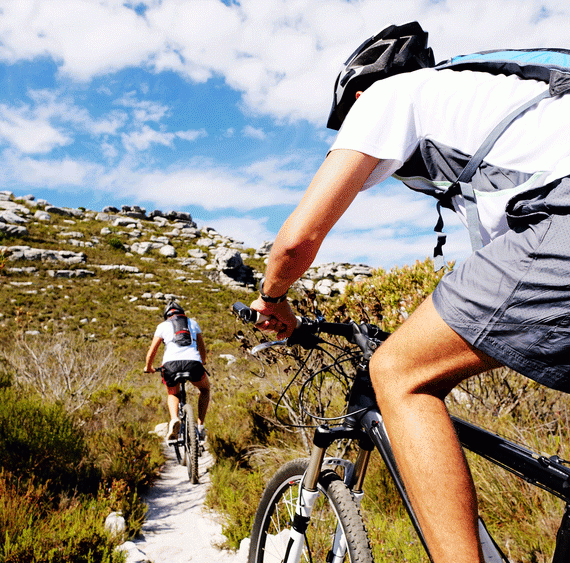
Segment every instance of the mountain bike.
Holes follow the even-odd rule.
[[[177,395],[179,400],[178,413],[178,417],[181,422],[177,438],[167,442],[169,446],[173,447],[178,463],[187,467],[189,480],[193,484],[199,484],[199,458],[202,454],[204,447],[203,442],[200,437],[193,408],[191,404],[186,402],[186,392],[185,385],[187,381],[190,381],[191,374],[187,372],[178,372],[174,378],[174,384],[180,383],[180,390]]]
[[[389,335],[372,324],[332,323],[319,316],[313,320],[303,317],[288,340],[261,343],[250,351],[253,355],[272,347],[298,345],[307,350],[322,349],[324,334],[339,337],[354,345],[355,373],[351,375],[344,413],[334,426],[321,416],[321,423],[315,428],[310,458],[291,461],[282,466],[268,482],[258,506],[251,535],[248,563],[348,562],[353,563],[373,563],[373,557],[367,533],[360,511],[364,483],[372,450],[377,449],[399,494],[422,545],[431,561],[430,554],[398,469],[371,383],[368,365],[373,353]],[[456,417],[452,417],[460,442],[467,449],[564,501],[565,507],[556,539],[552,563],[567,563],[570,559],[570,474],[569,463],[556,456],[545,456]],[[480,516],[479,529],[485,563],[509,563],[507,558],[493,539]],[[327,448],[346,440],[352,440],[358,447],[354,463],[342,457],[326,457]],[[257,323],[261,320],[257,312],[240,303],[233,305],[234,313],[245,322]],[[350,355],[341,348],[338,355],[332,358],[329,370],[344,373],[343,363]],[[300,406],[307,391],[306,382],[298,393]]]

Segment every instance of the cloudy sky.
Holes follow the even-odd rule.
[[[199,225],[211,226],[253,248],[274,237],[281,223],[295,206],[326,153],[335,135],[325,125],[332,99],[332,85],[343,61],[362,40],[386,26],[416,20],[428,31],[437,61],[456,54],[492,48],[570,47],[570,6],[566,0],[207,0],[152,0],[137,2],[105,0],[0,0],[0,189],[19,195],[33,194],[55,205],[99,210],[108,205],[137,204],[149,210],[188,210]],[[408,264],[432,254],[436,213],[431,198],[415,194],[392,179],[373,190],[360,195],[326,241],[316,261],[364,262],[377,268]],[[455,219],[448,216],[447,258],[461,259],[468,251],[468,239]]]

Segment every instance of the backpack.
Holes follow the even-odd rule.
[[[439,217],[435,230],[438,236],[438,242],[434,250],[434,259],[436,270],[441,269],[444,264],[442,248],[446,238],[443,232],[443,220],[441,214],[441,205],[451,207],[451,197],[461,194],[465,200],[466,219],[473,252],[483,247],[479,226],[479,218],[475,195],[471,182],[475,173],[496,141],[516,118],[545,98],[563,95],[570,92],[570,50],[560,49],[514,49],[512,50],[495,50],[457,56],[433,66],[438,71],[444,69],[481,71],[496,74],[516,75],[523,79],[532,79],[545,82],[547,86],[543,92],[525,103],[505,117],[489,134],[461,172],[452,186],[447,190],[443,199],[438,201],[437,208]]]
[[[173,341],[179,346],[189,346],[193,344],[193,340],[191,332],[189,328],[189,321],[186,315],[182,314],[174,314],[168,319],[173,325],[174,336]]]

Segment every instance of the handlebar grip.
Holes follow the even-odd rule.
[[[234,303],[232,308],[234,313],[243,321],[249,323],[257,324],[268,320],[267,316],[260,313],[240,302]]]
[[[269,320],[269,317],[254,310],[244,304],[240,302],[235,302],[232,307],[234,313],[243,321],[249,323],[258,324],[267,320]],[[297,327],[301,326],[301,319],[297,316]]]

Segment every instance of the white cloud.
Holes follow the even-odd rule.
[[[508,46],[516,47],[566,45],[570,7],[564,0],[497,0],[491,3],[484,0],[432,2],[420,0],[392,3],[369,0],[350,2],[343,0],[246,0],[227,6],[218,0],[176,0],[146,2],[148,8],[143,16],[119,2],[108,0],[60,0],[56,3],[45,0],[1,0],[2,17],[0,23],[0,58],[10,62],[48,55],[60,66],[61,72],[77,80],[88,80],[94,76],[129,67],[146,66],[157,71],[172,70],[193,81],[202,82],[215,75],[223,76],[230,85],[243,94],[244,109],[280,119],[305,119],[316,124],[323,124],[330,103],[333,80],[342,61],[365,37],[392,23],[402,23],[416,19],[430,32],[430,40],[438,60],[468,51]],[[145,109],[141,109],[140,120],[158,119]]]
[[[162,119],[169,114],[170,108],[166,105],[159,102],[147,100],[138,100],[136,97],[136,92],[132,91],[126,93],[119,99],[115,101],[115,104],[132,109],[135,121],[142,123],[149,121],[159,122]]]
[[[101,145],[101,151],[104,158],[109,161],[114,161],[118,156],[119,152],[115,145],[105,140]]]
[[[204,129],[199,130],[179,131],[174,133],[159,131],[153,129],[147,125],[143,125],[139,130],[128,133],[123,133],[121,136],[125,149],[130,152],[148,150],[154,144],[158,144],[164,146],[172,146],[174,139],[177,138],[188,141],[195,141],[208,135]]]
[[[267,135],[262,129],[254,127],[248,124],[243,130],[243,136],[251,138],[258,140],[266,140]]]
[[[201,138],[207,137],[207,133],[205,129],[198,130],[179,131],[175,133],[177,137],[187,141],[195,141]]]
[[[64,146],[72,142],[72,138],[68,135],[61,132],[51,125],[48,118],[33,111],[27,106],[15,108],[1,104],[0,109],[0,137],[23,153],[32,154],[42,154],[49,153],[53,148]]]
[[[309,155],[297,155],[293,156],[270,157],[256,161],[248,165],[243,167],[244,172],[249,176],[271,186],[300,186],[307,187],[317,164]],[[265,199],[268,205],[273,205],[270,199]]]
[[[71,96],[57,90],[41,89],[43,90],[31,90],[26,93],[35,104],[33,112],[47,120],[57,120],[64,123],[71,124],[79,130],[87,132],[95,136],[108,134],[113,135],[125,124],[128,118],[125,112],[121,110],[114,111],[99,119],[94,119],[84,107],[77,105]]]
[[[145,124],[140,130],[128,133],[123,133],[121,136],[123,144],[126,150],[130,152],[147,150],[153,144],[157,144],[170,147],[176,134],[157,131]]]
[[[0,135],[5,141],[25,154],[46,154],[59,147],[64,147],[73,143],[76,134],[81,131],[86,132],[96,137],[103,135],[115,135],[128,119],[124,111],[115,111],[104,117],[97,119],[92,118],[87,110],[77,105],[68,97],[55,90],[28,90],[28,98],[32,100],[33,104],[20,104],[16,106],[5,104],[0,104]]]
[[[354,263],[359,260],[373,267],[381,267],[385,269],[406,264],[411,264],[418,260],[423,260],[428,257],[433,259],[433,251],[436,244],[436,235],[431,231],[406,236],[402,233],[396,234],[391,228],[372,228],[358,231],[338,231],[334,229],[325,240],[316,258],[315,263],[344,262]],[[462,226],[449,222],[446,229],[448,234],[447,241],[443,248],[444,256],[446,261],[463,261],[470,253],[470,243],[466,229]]]
[[[150,201],[159,206],[172,206],[179,209],[188,206],[199,206],[209,211],[228,209],[247,211],[275,205],[296,205],[302,194],[294,189],[289,189],[277,183],[274,178],[251,174],[250,169],[230,169],[198,158],[184,166],[174,167],[166,170],[137,168],[133,160],[125,159],[120,165],[97,177],[97,188],[114,194],[119,193],[136,201]]]
[[[2,153],[5,179],[29,187],[67,188],[71,186],[80,187],[96,178],[101,171],[101,167],[96,164],[74,160],[70,158],[65,158],[58,160],[38,160],[28,157],[23,157],[11,151],[6,151]]]
[[[437,219],[435,199],[414,192],[396,180],[388,180],[383,183],[359,194],[337,224],[336,229],[341,231],[346,230],[368,229],[377,227],[390,225],[394,226],[400,225],[408,228],[412,225],[418,228],[433,228]]]
[[[214,219],[208,221],[208,225],[214,228],[219,232],[231,237],[243,243],[245,248],[259,248],[264,241],[272,241],[275,237],[275,233],[270,232],[267,228],[268,217],[262,217],[258,218],[252,217],[237,217],[225,216]]]

